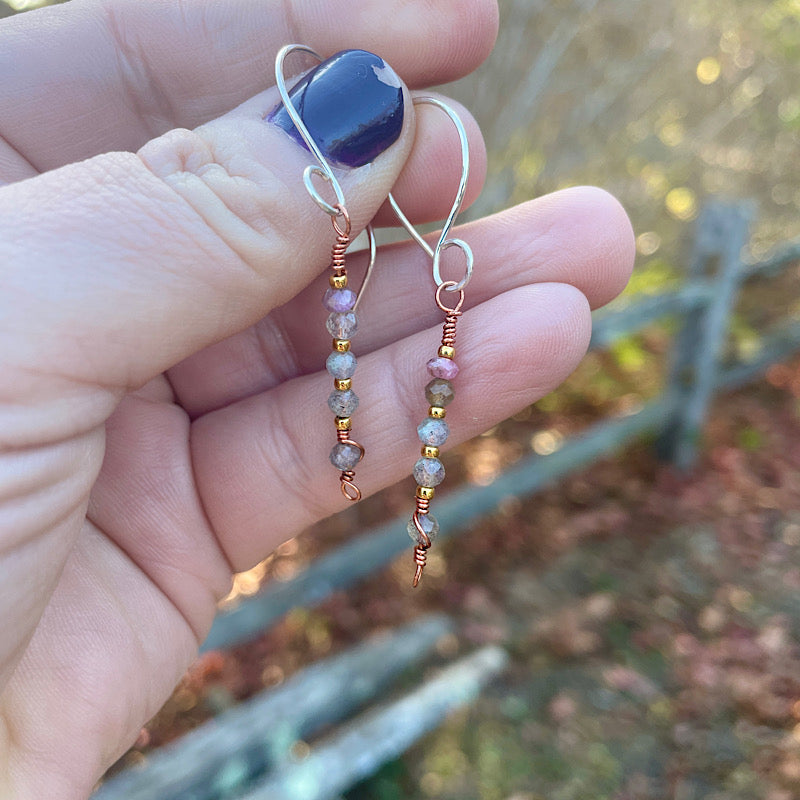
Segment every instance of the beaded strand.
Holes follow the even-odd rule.
[[[460,371],[454,359],[455,349],[456,325],[465,296],[463,290],[458,290],[459,299],[453,308],[446,306],[441,297],[442,290],[457,286],[456,281],[446,281],[437,288],[436,303],[446,315],[441,342],[437,356],[427,361],[427,369],[432,378],[424,389],[429,404],[428,415],[417,427],[418,436],[422,444],[421,456],[414,465],[413,475],[418,485],[416,491],[416,508],[407,526],[407,532],[415,544],[414,551],[415,572],[413,582],[414,588],[418,585],[427,561],[427,552],[440,529],[437,519],[429,512],[430,503],[435,493],[435,488],[445,479],[445,469],[439,457],[441,447],[449,436],[449,427],[445,420],[447,405],[453,400],[455,393],[451,382]]]
[[[330,453],[330,461],[340,472],[340,487],[343,494],[350,502],[361,500],[361,492],[354,482],[355,474],[354,469],[364,456],[364,448],[351,438],[352,423],[351,416],[358,408],[359,400],[352,388],[352,378],[358,361],[350,348],[350,340],[357,331],[358,325],[356,312],[357,294],[349,288],[345,260],[345,252],[350,242],[350,219],[342,205],[336,206],[344,220],[344,228],[339,225],[336,216],[332,220],[337,238],[332,250],[330,285],[322,299],[323,307],[330,312],[326,322],[327,329],[332,337],[332,351],[326,361],[326,369],[334,380],[334,388],[328,398],[328,406],[334,414],[337,440]]]

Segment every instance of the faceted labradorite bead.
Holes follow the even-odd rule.
[[[417,430],[420,441],[424,444],[438,447],[444,444],[449,435],[449,428],[447,424],[444,420],[428,417],[418,426]]]
[[[427,367],[430,374],[435,378],[450,380],[454,379],[457,375],[459,371],[457,364],[451,359],[439,356],[431,359],[427,363]]]
[[[418,518],[421,526],[430,540],[433,541],[439,533],[440,527],[438,521],[431,513],[418,515]],[[416,544],[421,545],[424,543],[419,533],[412,517],[407,524],[407,531],[409,536]]]
[[[352,289],[346,288],[337,289],[335,288],[329,288],[325,293],[323,299],[323,305],[328,311],[335,312],[346,312],[351,310],[354,306],[357,298],[356,294]]]
[[[327,329],[332,337],[340,339],[350,339],[357,331],[358,326],[356,314],[352,311],[346,312],[334,312],[329,315],[326,324]]]
[[[351,390],[341,391],[335,390],[329,395],[328,402],[329,407],[336,416],[343,417],[348,417],[358,408],[359,400],[356,394]]]
[[[449,404],[454,398],[454,391],[452,385],[447,379],[435,378],[426,385],[425,390],[426,397],[431,406],[443,407]]]
[[[357,465],[361,458],[361,451],[356,445],[340,442],[333,446],[330,455],[330,462],[338,469],[344,471],[351,470]]]
[[[425,487],[432,488],[442,483],[445,477],[445,470],[441,461],[437,458],[422,457],[414,464],[413,476],[418,485]]]
[[[333,378],[338,379],[345,379],[350,378],[354,375],[357,363],[356,358],[351,351],[343,352],[333,351],[328,357],[326,361],[326,369]]]

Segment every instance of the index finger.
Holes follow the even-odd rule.
[[[224,4],[213,0],[164,0],[142,4],[141,0],[73,0],[67,4],[32,11],[4,21],[0,26],[0,74],[7,76],[0,84],[0,138],[16,149],[22,159],[0,179],[15,180],[30,176],[32,167],[41,172],[111,150],[135,151],[150,139],[174,127],[193,128],[220,115],[273,84],[273,63],[278,48],[290,42],[305,42],[325,56],[347,48],[367,49],[382,56],[411,88],[450,81],[475,69],[490,52],[497,30],[497,0],[407,0],[403,3],[374,0],[244,0]]]

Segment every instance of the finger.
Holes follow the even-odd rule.
[[[407,217],[416,225],[446,218],[452,207],[462,174],[459,139],[454,125],[441,110],[430,105],[415,103],[416,123],[415,146],[392,190],[392,194]],[[486,177],[487,161],[485,143],[478,124],[468,109],[457,101],[426,90],[423,96],[440,98],[459,115],[467,134],[469,149],[469,175],[462,208],[466,209],[476,200],[481,191]],[[396,227],[399,223],[396,215],[387,200],[376,215],[372,223],[377,227]]]
[[[609,301],[624,288],[633,266],[634,246],[631,224],[619,203],[610,194],[592,187],[578,187],[551,194],[457,229],[453,233],[471,244],[475,255],[475,271],[466,293],[467,307],[477,305],[499,294],[536,282],[558,282],[572,285],[585,295],[593,309]],[[253,327],[190,358],[170,370],[170,380],[180,402],[194,417],[270,388],[287,379],[318,371],[329,346],[320,299],[326,285],[323,278]],[[374,275],[359,310],[359,330],[352,347],[360,357],[437,323],[442,317],[433,300],[430,259],[413,242],[380,249]],[[355,257],[351,260],[355,275],[364,268]],[[460,267],[460,260],[447,267],[455,273]]]
[[[331,380],[325,373],[304,377],[205,416],[193,422],[192,447],[198,490],[222,548],[235,569],[247,568],[301,528],[344,507],[336,471],[327,457],[335,438],[330,412],[325,403]],[[514,290],[467,312],[459,324],[458,362],[461,369],[456,385],[456,398],[448,408],[450,446],[477,434],[552,390],[573,370],[587,348],[591,325],[587,300],[573,287],[561,284],[543,284]],[[420,451],[415,428],[428,411],[423,388],[429,378],[423,366],[440,342],[441,330],[434,327],[361,358],[353,385],[362,402],[353,417],[353,437],[366,448],[366,457],[356,470],[357,484],[368,495],[408,474]]]
[[[2,350],[4,391],[12,398],[24,392],[26,402],[4,407],[3,428],[24,443],[29,433],[52,437],[62,417],[51,413],[50,400],[81,408],[81,418],[95,425],[109,413],[109,398],[96,390],[102,384],[113,398],[115,391],[140,385],[193,351],[253,324],[274,306],[286,302],[328,263],[335,235],[329,218],[307,197],[301,177],[310,155],[280,128],[263,120],[264,113],[278,102],[273,89],[195,131],[174,131],[148,144],[139,154],[109,154],[0,189],[0,249],[4,266],[3,329],[16,345]],[[373,215],[397,177],[412,145],[414,128],[411,102],[391,72],[365,70],[348,55],[325,71],[323,81],[371,80],[368,88],[351,94],[359,99],[324,124],[336,123],[340,156],[349,159],[365,141],[371,159],[379,130],[384,151],[363,167],[338,170],[355,232]],[[386,91],[392,99],[394,128],[384,122]],[[377,98],[365,106],[363,97]]]
[[[30,12],[4,21],[0,29],[0,74],[15,77],[0,83],[0,135],[41,172],[111,150],[137,150],[149,139],[175,127],[195,127],[219,115],[273,84],[274,55],[288,42],[311,42],[324,57],[347,48],[364,48],[382,55],[412,87],[448,82],[473,70],[490,52],[497,30],[496,0],[410,0],[399,7],[379,0],[285,0],[240,0],[234,6],[209,0],[163,0],[155,4],[134,0],[90,0]]]

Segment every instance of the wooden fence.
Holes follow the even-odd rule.
[[[403,670],[420,664],[454,623],[441,617],[433,617],[311,667],[279,689],[267,691],[196,730],[154,757],[141,770],[132,770],[106,783],[95,795],[95,800],[216,800],[220,798],[330,800],[405,749],[453,708],[470,701],[484,684],[503,667],[507,656],[497,648],[485,648],[445,668],[399,699],[365,712],[319,742],[303,761],[290,757],[290,743],[347,718],[355,709],[384,696],[389,685]],[[603,456],[610,455],[645,433],[656,435],[660,453],[684,470],[693,465],[710,403],[716,391],[740,386],[800,349],[800,320],[788,320],[764,336],[759,352],[749,361],[726,362],[723,357],[732,313],[743,284],[752,278],[773,276],[800,259],[800,245],[786,246],[770,259],[750,264],[744,259],[752,213],[750,205],[714,202],[706,206],[697,220],[685,281],[678,289],[638,301],[623,310],[596,316],[591,347],[602,349],[666,315],[681,320],[664,391],[635,413],[602,422],[567,441],[551,456],[529,455],[485,487],[464,487],[450,492],[436,505],[443,536],[455,536],[510,497],[524,497]],[[289,581],[269,584],[261,593],[218,617],[202,649],[227,648],[256,636],[297,606],[311,606],[382,568],[407,549],[406,517],[375,527],[313,563]],[[351,676],[361,676],[354,690]]]

